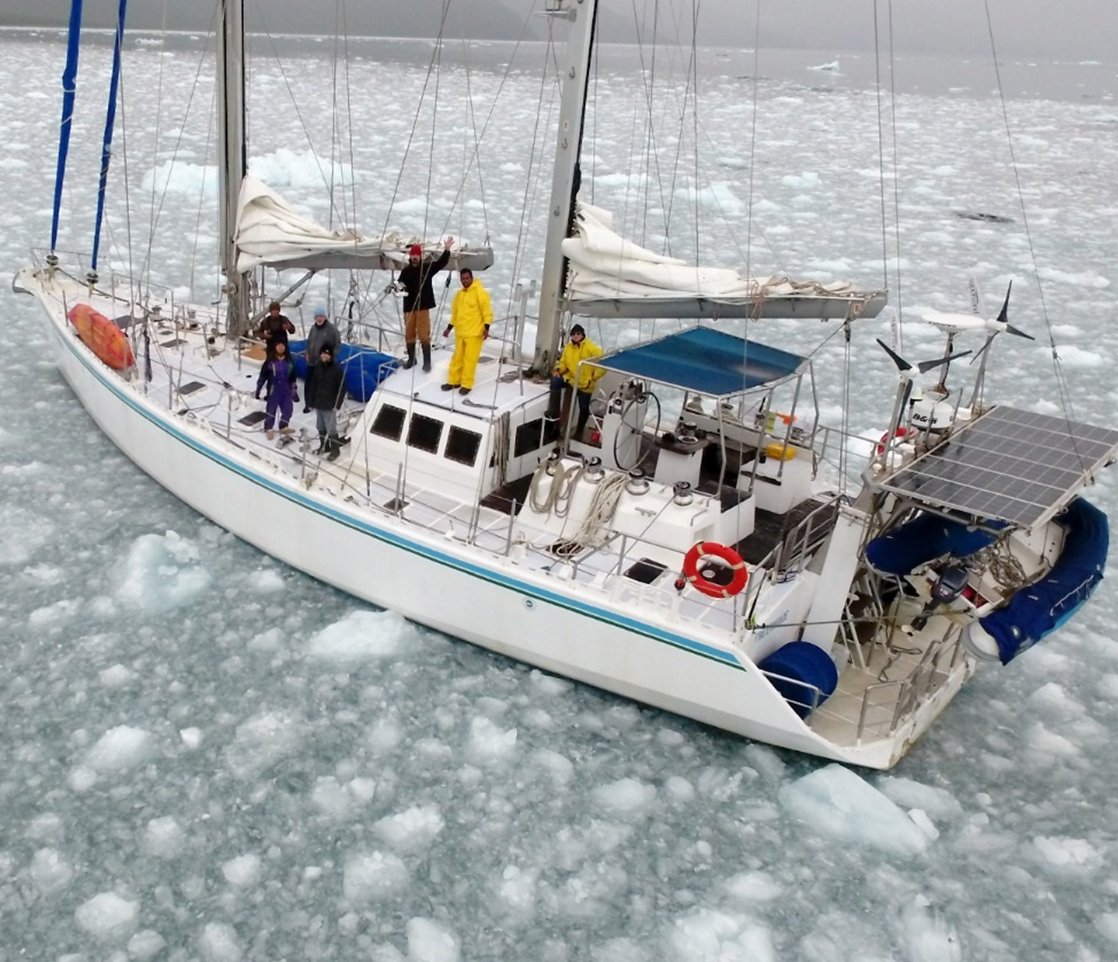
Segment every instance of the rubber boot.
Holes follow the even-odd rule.
[[[430,343],[425,342],[421,344],[423,361],[422,366],[422,372],[430,372],[431,368],[431,347]]]
[[[315,455],[322,455],[327,451],[328,443],[328,439],[324,436],[320,436],[318,448],[314,452]]]
[[[407,357],[401,367],[406,370],[411,368],[416,364],[415,342],[408,342],[406,345]]]
[[[327,460],[334,461],[339,457],[341,449],[340,439],[335,434],[326,439],[327,456]]]

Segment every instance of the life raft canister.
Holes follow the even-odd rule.
[[[727,598],[736,595],[742,591],[748,580],[748,572],[745,562],[737,552],[731,548],[715,542],[698,542],[684,556],[683,574],[687,582],[693,585],[700,592],[714,598]],[[732,577],[728,585],[720,584],[705,575],[700,569],[702,559],[708,557],[716,558],[730,569]]]

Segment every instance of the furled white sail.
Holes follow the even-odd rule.
[[[245,272],[262,265],[278,268],[296,268],[319,269],[332,268],[397,269],[407,263],[409,245],[419,242],[425,250],[441,251],[443,239],[425,239],[395,231],[376,237],[364,237],[351,230],[330,230],[298,213],[277,193],[253,176],[247,175],[241,184],[235,240],[238,252],[237,270]],[[492,252],[488,248],[474,249],[459,243],[454,246],[453,261],[454,266],[480,270],[492,265]]]
[[[610,212],[580,202],[577,213],[575,235],[564,240],[562,249],[570,264],[567,289],[568,305],[573,313],[587,316],[618,317],[680,316],[689,317],[817,317],[874,316],[886,302],[883,291],[861,292],[845,281],[822,283],[779,276],[745,277],[733,268],[695,267],[678,258],[658,254],[623,238],[613,230]]]

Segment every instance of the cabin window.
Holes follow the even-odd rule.
[[[413,414],[408,430],[407,445],[431,453],[437,453],[441,437],[443,421],[420,414]]]
[[[543,445],[541,440],[543,424],[543,418],[523,423],[516,429],[513,455],[518,458],[537,450]]]
[[[475,463],[481,442],[481,437],[479,433],[454,426],[450,426],[448,434],[448,438],[445,453],[446,458],[472,467]]]
[[[406,415],[405,409],[386,404],[381,407],[374,420],[370,433],[381,436],[393,441],[399,441]]]

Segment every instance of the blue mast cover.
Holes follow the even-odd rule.
[[[54,198],[50,247],[52,251],[56,249],[61,202],[76,88],[82,8],[82,0],[71,0],[71,7],[69,23],[67,59],[62,78],[63,97],[59,147]]]
[[[114,53],[104,132],[93,246],[91,262],[91,269],[96,271],[98,261],[99,243],[110,160],[121,62],[121,55],[127,0],[120,0],[119,5],[117,26],[114,45]]]

